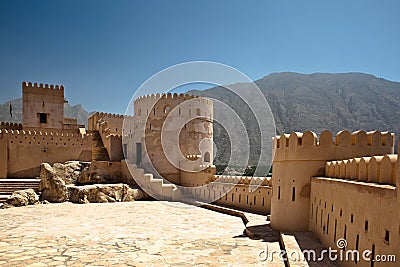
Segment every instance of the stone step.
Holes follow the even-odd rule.
[[[0,194],[0,203],[4,203],[11,195],[12,194]]]
[[[32,189],[37,190],[39,186],[40,180],[41,179],[1,179],[0,182],[0,195],[2,195],[4,200],[2,201],[4,202],[6,198],[3,196],[8,196],[12,194],[14,192],[19,190]]]
[[[7,182],[5,183],[20,182],[31,182],[35,183],[36,182],[40,182],[40,179],[30,178],[8,178],[4,179],[0,179],[0,183]]]

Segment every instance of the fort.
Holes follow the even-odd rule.
[[[294,232],[312,232],[325,247],[335,248],[338,240],[343,238],[347,240],[346,250],[371,250],[373,255],[382,254],[393,254],[400,260],[400,216],[399,211],[400,197],[397,185],[400,184],[400,175],[398,155],[394,154],[395,135],[388,132],[341,131],[335,135],[328,131],[322,132],[319,137],[312,132],[284,134],[274,137],[272,150],[274,155],[272,177],[247,177],[216,175],[216,169],[213,163],[213,102],[205,98],[183,94],[158,94],[138,97],[134,102],[134,114],[129,116],[96,112],[88,118],[88,130],[77,123],[77,119],[64,118],[64,86],[22,82],[23,102],[23,124],[2,122],[0,126],[0,179],[39,177],[41,163],[61,163],[72,160],[96,163],[98,167],[113,166],[103,170],[119,181],[140,186],[147,193],[160,200],[183,201],[190,196],[199,202],[212,203],[244,211],[268,216],[271,227],[281,233]],[[397,266],[396,263],[379,263],[342,261],[339,266]],[[250,185],[254,183],[259,185],[256,190],[250,190]]]

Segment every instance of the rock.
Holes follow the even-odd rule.
[[[6,201],[6,203],[15,207],[30,205],[39,203],[39,197],[33,189],[26,189],[24,190],[18,190],[12,193],[12,194]]]
[[[96,195],[96,203],[103,203],[118,202],[114,198],[109,196],[103,192],[98,192]]]
[[[42,200],[53,202],[62,202],[69,201],[82,204],[87,203],[102,203],[141,200],[148,196],[140,189],[132,188],[128,185],[120,183],[109,183],[120,177],[116,173],[115,177],[107,176],[108,170],[113,164],[102,162],[96,162],[88,163],[76,161],[71,161],[64,164],[56,163],[52,166],[47,163],[42,163],[40,174],[41,181],[39,185],[39,189],[42,194]],[[100,182],[105,184],[97,184]]]
[[[115,172],[111,171],[112,166],[119,165],[121,163],[113,162],[97,161],[93,161],[82,171],[77,180],[77,184],[82,185],[92,184],[96,184],[113,183],[121,181],[120,172]]]
[[[122,199],[123,202],[128,202],[138,200],[142,200],[146,199],[147,196],[146,195],[141,189],[132,188],[127,185],[124,185],[124,195]]]
[[[125,184],[94,184],[96,185],[73,186],[68,186],[69,194],[70,197],[69,200],[74,203],[78,203],[82,204],[87,203],[106,203],[113,202],[130,201],[141,200],[145,198],[145,195],[143,191],[139,189],[134,189]]]
[[[77,161],[71,161],[64,164],[59,163],[55,163],[53,167],[46,163],[41,164],[40,175],[41,181],[39,185],[39,189],[42,193],[42,198],[51,202],[62,202],[67,201],[69,197],[68,192],[66,186],[71,184],[75,184],[77,180],[83,169],[87,167],[90,164]]]
[[[2,203],[4,204],[1,204],[0,209],[2,209],[13,208],[14,206],[10,204],[6,203]]]

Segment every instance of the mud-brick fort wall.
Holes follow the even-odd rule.
[[[63,129],[64,121],[64,88],[63,86],[43,84],[31,83],[22,82],[23,100],[23,128],[36,128],[59,129]]]
[[[240,210],[252,212],[265,215],[270,214],[270,209],[272,194],[271,179],[264,177],[247,177],[233,176],[215,175],[212,181],[201,186],[194,184],[188,184],[186,190],[196,198],[206,202],[211,202],[220,204],[224,206],[235,208]]]
[[[96,112],[89,117],[88,122],[88,132],[98,131],[101,137],[103,144],[107,151],[111,161],[120,161],[124,158],[123,151],[122,141],[123,137],[123,130],[124,123],[129,123],[127,122],[133,121],[133,117],[124,115],[104,113],[100,112]]]
[[[328,162],[325,167],[325,177],[314,177],[311,181],[311,198],[309,228],[321,241],[325,247],[336,247],[337,240],[343,238],[347,241],[346,250],[372,251],[376,255],[395,255],[398,260],[400,256],[400,233],[399,206],[400,200],[398,187],[400,179],[398,155],[377,156],[357,158]],[[357,263],[349,262],[344,266],[371,266],[370,262],[361,261]],[[378,263],[374,266],[398,266],[397,262],[387,263]]]
[[[65,162],[71,160],[91,161],[92,137],[87,134],[83,135],[78,132],[74,133],[54,129],[50,131],[38,130],[34,131],[26,130],[3,130],[0,130],[0,178],[29,178],[39,176],[40,164],[44,162],[52,163],[61,162]]]
[[[382,155],[393,153],[394,149],[394,135],[390,133],[371,132],[367,133],[362,131],[355,132],[351,134],[347,131],[338,132],[334,142],[332,134],[328,131],[323,131],[318,141],[318,139],[314,132],[298,133],[293,133],[289,135],[283,135],[279,136],[274,139],[274,146],[275,156],[273,164],[273,190],[274,194],[271,203],[271,226],[278,230],[301,231],[307,231],[309,227],[310,212],[310,208],[311,180],[313,176],[325,176],[325,165],[327,161],[344,159],[367,156]]]
[[[130,156],[135,164],[139,164],[149,162],[155,167],[156,171],[168,180],[176,184],[181,184],[181,173],[179,167],[182,162],[178,160],[171,163],[174,159],[168,158],[166,154],[173,155],[181,154],[186,159],[186,155],[198,155],[196,164],[199,165],[206,159],[209,165],[212,161],[212,142],[200,143],[204,140],[212,140],[212,121],[213,105],[211,100],[194,96],[179,94],[157,94],[140,97],[134,101],[134,138],[129,138],[128,149],[134,153]],[[166,142],[162,143],[162,132],[169,140],[169,137],[179,134],[177,138],[178,143]],[[137,145],[142,145],[142,150],[143,162],[138,162],[137,149],[135,149]],[[203,151],[199,151],[201,143]]]
[[[100,112],[96,112],[89,117],[88,122],[88,130],[98,130],[98,128],[97,124],[102,122],[106,122],[107,124],[108,134],[118,135],[122,135],[123,126],[124,120],[127,116],[116,114],[104,113]]]

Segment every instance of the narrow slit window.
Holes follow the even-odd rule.
[[[278,186],[278,197],[277,195],[279,201],[280,199],[280,186]]]
[[[292,200],[294,203],[295,199],[295,187],[293,187],[292,190]]]

